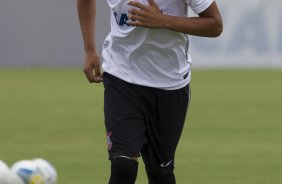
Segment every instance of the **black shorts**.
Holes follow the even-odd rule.
[[[107,133],[107,139],[109,155],[109,160],[117,156],[137,157],[141,155],[151,162],[162,163],[167,163],[174,160],[175,151],[183,128],[190,98],[190,89],[189,85],[181,89],[175,90],[165,90],[132,84],[124,81],[107,73],[104,73],[104,104],[105,122]]]

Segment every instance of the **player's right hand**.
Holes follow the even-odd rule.
[[[90,83],[99,83],[103,81],[103,79],[101,75],[100,68],[100,59],[98,54],[95,50],[95,52],[86,52],[85,57],[85,59],[83,71],[84,71],[86,77]]]

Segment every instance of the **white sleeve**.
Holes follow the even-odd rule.
[[[188,4],[195,13],[198,14],[202,12],[208,8],[213,2],[215,0],[185,0],[189,3]]]

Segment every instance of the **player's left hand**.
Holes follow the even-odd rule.
[[[129,12],[128,16],[129,20],[128,19],[127,24],[134,26],[140,27],[153,28],[153,29],[162,28],[165,22],[164,16],[165,16],[160,10],[158,6],[155,2],[154,0],[147,0],[149,4],[150,5],[146,5],[138,2],[133,1],[129,1],[128,4],[134,8],[130,9],[129,8]]]

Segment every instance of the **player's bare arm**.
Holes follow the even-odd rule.
[[[193,17],[189,18],[185,17],[179,17],[167,15],[162,13],[157,5],[154,0],[147,0],[150,5],[145,5],[131,0],[128,4],[134,8],[129,10],[129,19],[128,24],[133,26],[150,28],[157,29],[167,29],[188,34],[191,35],[209,37],[217,37],[222,33],[223,27],[221,16],[217,7],[216,2],[213,2],[206,10],[199,14],[199,17]]]
[[[84,42],[85,53],[84,72],[87,78],[90,83],[98,83],[102,81],[102,79],[100,69],[100,61],[99,56],[96,50],[95,39],[95,30],[96,8],[96,0],[77,0],[77,7],[80,24]]]

